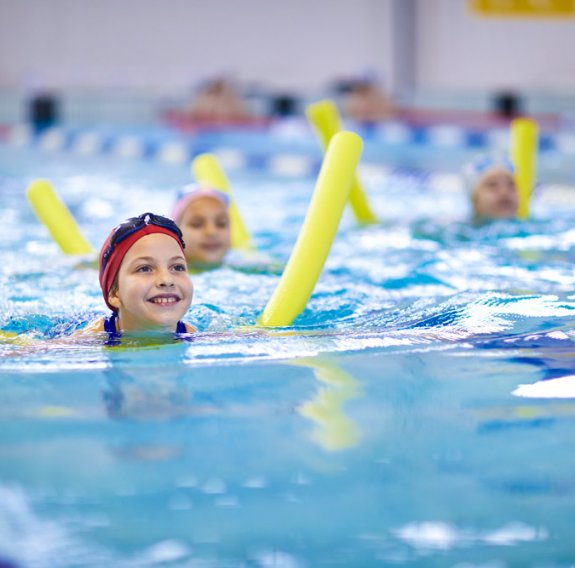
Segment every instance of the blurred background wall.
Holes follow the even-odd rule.
[[[131,87],[151,89],[164,93],[187,88],[208,75],[224,72],[233,74],[243,81],[264,83],[275,88],[308,89],[317,87],[334,76],[353,73],[367,66],[387,69],[390,48],[389,28],[391,0],[247,0],[0,0],[0,81],[3,86],[16,86],[29,82],[41,82],[58,87]]]
[[[416,2],[416,44],[416,86],[420,88],[477,90],[482,89],[516,88],[523,90],[538,90],[575,91],[575,17],[518,16],[512,17],[484,17],[470,9],[471,2],[464,0],[421,0]],[[511,1],[506,4],[542,6],[554,4],[547,0],[533,0],[521,3]]]
[[[485,107],[492,93],[505,89],[536,95],[543,92],[550,97],[568,97],[568,106],[575,91],[575,18],[484,18],[471,9],[471,0],[171,0],[0,0],[0,91],[4,94],[0,115],[12,112],[20,95],[41,87],[63,92],[104,93],[140,92],[149,96],[186,97],[204,78],[224,72],[251,89],[319,96],[336,80],[369,72],[378,77],[385,89],[406,104],[452,104]]]

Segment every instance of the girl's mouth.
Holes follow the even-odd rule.
[[[172,305],[180,301],[180,299],[177,295],[173,295],[161,295],[152,297],[148,301],[154,304],[159,305]]]
[[[205,243],[201,245],[204,250],[211,252],[217,251],[221,249],[221,244],[219,243]]]

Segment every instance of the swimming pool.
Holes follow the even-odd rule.
[[[362,175],[382,224],[360,230],[346,214],[322,277],[305,312],[290,329],[260,330],[252,327],[278,281],[275,271],[250,271],[225,268],[194,276],[195,298],[188,317],[203,331],[194,342],[140,350],[54,344],[27,352],[9,342],[0,346],[0,557],[16,566],[242,566],[281,567],[402,565],[569,566],[575,555],[570,535],[575,499],[572,470],[574,406],[572,381],[575,328],[573,198],[565,188],[549,187],[535,198],[533,221],[471,229],[463,221],[467,199],[448,171],[433,176],[407,166],[398,169],[365,168]],[[0,155],[1,226],[0,327],[42,340],[65,334],[104,311],[95,271],[61,255],[24,201],[25,186],[34,177],[49,178],[69,205],[89,240],[97,247],[114,223],[143,209],[169,211],[174,188],[188,181],[188,168],[94,157],[75,157],[2,147]],[[244,216],[261,251],[279,263],[286,261],[303,218],[314,182],[311,178],[278,178],[260,170],[236,170],[231,178]]]

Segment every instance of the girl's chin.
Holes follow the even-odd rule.
[[[175,330],[177,326],[178,321],[182,320],[186,312],[181,313],[183,312],[179,309],[178,312],[172,312],[168,314],[155,314],[155,317],[150,321],[149,330],[153,332],[154,331],[164,332],[167,330]]]

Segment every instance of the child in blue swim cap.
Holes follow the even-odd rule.
[[[465,166],[463,171],[465,179],[471,198],[475,220],[492,220],[515,219],[517,216],[519,201],[518,193],[514,175],[515,171],[514,166],[508,158],[495,156],[481,155]]]
[[[185,245],[186,261],[190,267],[208,267],[220,265],[231,246],[231,240],[229,206],[229,198],[227,194],[215,189],[201,185],[190,184],[183,187],[177,194],[172,213],[172,217],[178,225],[182,232]]]

